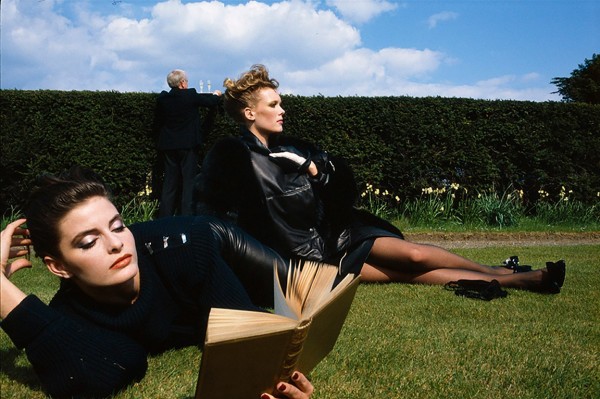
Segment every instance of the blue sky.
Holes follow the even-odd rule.
[[[1,0],[1,30],[0,87],[7,89],[103,90],[155,92],[167,89],[165,77],[172,68],[187,70],[191,85],[199,89],[202,79],[204,92],[210,80],[212,89],[220,89],[224,77],[235,77],[255,63],[263,63],[280,82],[281,92],[301,95],[350,96],[431,96],[542,101],[560,99],[550,81],[553,77],[567,76],[594,53],[600,53],[600,0],[406,0],[238,1],[62,0]]]

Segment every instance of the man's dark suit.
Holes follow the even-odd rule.
[[[172,216],[178,206],[181,214],[187,215],[192,213],[191,205],[194,179],[198,172],[199,159],[198,154],[198,148],[203,140],[201,129],[201,122],[199,107],[210,107],[218,105],[221,97],[211,94],[197,93],[195,89],[185,89],[173,88],[168,92],[163,90],[159,95],[157,101],[157,114],[158,122],[161,126],[158,141],[158,150],[163,152],[165,172],[159,212],[159,217]],[[179,193],[181,200],[177,205]]]

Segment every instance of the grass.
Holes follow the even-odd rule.
[[[360,286],[350,314],[334,350],[312,373],[311,378],[317,389],[313,399],[345,399],[373,397],[418,399],[447,398],[594,398],[600,390],[600,272],[600,245],[580,246],[522,247],[498,247],[454,250],[461,254],[488,264],[496,264],[509,255],[518,254],[524,264],[540,266],[547,260],[567,259],[568,277],[560,295],[543,295],[510,289],[508,297],[487,302],[459,297],[439,286],[365,284]],[[166,398],[189,399],[193,397],[200,355],[197,347],[168,352],[150,359],[148,373],[141,382],[118,394],[114,398]],[[16,349],[3,331],[0,335],[0,390],[2,398],[44,398],[34,373],[22,352]],[[14,276],[15,282],[27,291],[35,291],[44,300],[49,300],[58,283],[37,263],[33,270],[23,271]]]
[[[600,246],[579,247],[492,248],[456,251],[469,257],[492,263],[508,252],[520,253],[521,259],[538,265],[545,259],[567,258],[570,266],[567,284],[561,295],[549,296],[514,290],[504,299],[485,302],[457,297],[439,287],[402,285],[368,285],[362,286],[343,334],[333,355],[328,358],[318,371],[327,375],[327,383],[317,385],[324,390],[331,385],[337,392],[318,397],[329,398],[360,398],[366,395],[399,398],[493,398],[504,397],[527,398],[593,398],[600,389],[600,369],[597,349],[600,345],[600,330],[598,326],[598,263]],[[335,364],[343,364],[347,378],[339,378],[340,371]],[[350,381],[346,387],[338,381]]]

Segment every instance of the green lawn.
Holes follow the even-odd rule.
[[[381,398],[578,398],[596,398],[600,389],[600,245],[550,247],[499,247],[479,249],[461,249],[456,252],[485,263],[496,264],[509,255],[518,254],[522,264],[543,265],[546,260],[567,259],[567,279],[562,293],[554,296],[511,290],[507,298],[487,302],[459,297],[439,286],[383,285],[362,285],[335,349],[312,373],[311,378],[317,389],[314,399]],[[170,352],[150,359],[148,373],[142,381],[114,398],[171,398],[188,399],[193,396],[200,354],[194,347]],[[36,378],[23,353],[16,350],[3,331],[0,335],[1,366],[0,393],[1,398],[43,398]],[[56,287],[55,281],[38,265],[35,270],[18,273],[14,280],[21,286],[39,293],[47,301]]]

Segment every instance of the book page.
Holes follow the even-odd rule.
[[[297,263],[290,265],[285,296],[289,307],[296,314],[298,319],[301,318],[305,302],[315,278],[319,271],[321,265],[315,262],[307,261],[298,261]]]
[[[206,344],[244,338],[250,336],[256,336],[269,334],[294,328],[298,325],[298,321],[282,316],[270,313],[217,308],[213,308],[210,313],[205,340]]]
[[[306,294],[302,309],[302,318],[309,318],[314,312],[325,304],[331,296],[333,284],[338,274],[338,268],[335,266],[327,264],[317,265],[317,270],[314,277],[308,292]]]
[[[321,306],[330,301],[332,296],[335,295],[335,291],[340,290],[352,280],[353,275],[348,276],[337,285],[335,290],[332,290],[333,284],[338,274],[338,268],[333,265],[311,261],[305,261],[292,264],[289,269],[287,279],[287,285],[285,295],[279,285],[279,281],[277,272],[277,268],[274,268],[274,293],[275,313],[288,317],[298,319],[303,319],[308,318],[318,310]]]
[[[274,312],[275,314],[290,318],[290,319],[299,320],[301,314],[296,314],[291,308],[288,303],[288,302],[279,282],[278,269],[276,265],[274,265],[274,275],[273,279],[274,283]],[[290,284],[290,273],[288,270],[287,282],[287,286],[291,285]]]

